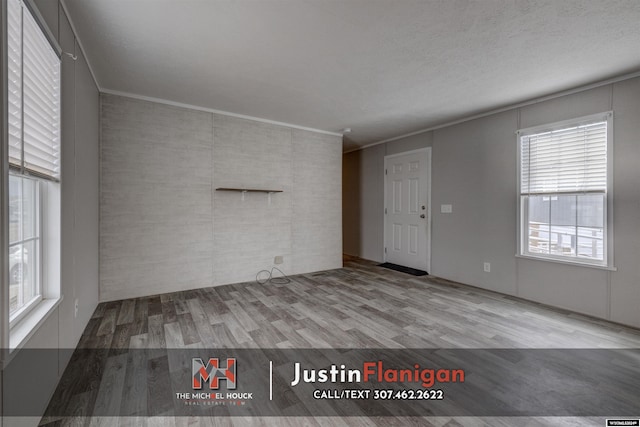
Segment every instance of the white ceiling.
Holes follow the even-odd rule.
[[[253,1],[139,0],[64,0],[101,88],[336,132],[348,126],[354,130],[345,140],[345,150],[537,97],[640,69],[640,0],[257,0]]]

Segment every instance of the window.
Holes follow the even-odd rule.
[[[9,167],[9,281],[9,320],[12,327],[35,307],[47,292],[47,286],[59,285],[59,278],[48,277],[49,272],[59,271],[59,267],[54,269],[48,263],[59,262],[59,253],[54,254],[55,242],[59,241],[59,227],[54,222],[59,219],[59,194],[60,167],[60,59],[28,7],[20,0],[7,0],[7,36],[6,40],[7,64],[7,139]]]
[[[609,197],[608,191],[609,183],[608,149],[611,120],[610,112],[544,127],[518,131],[520,166],[519,174],[520,204],[520,255],[602,266],[608,266],[608,235],[610,230],[607,224]]]
[[[16,318],[28,308],[41,299],[40,273],[39,262],[41,249],[40,240],[39,207],[39,200],[38,181],[31,179],[10,175],[9,182],[9,190],[10,198],[9,202],[10,216],[9,232],[10,236],[9,247],[9,253],[10,315],[12,319]]]

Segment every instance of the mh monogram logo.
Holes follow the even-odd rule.
[[[209,382],[209,389],[219,389],[219,380],[226,380],[227,389],[231,390],[236,388],[236,358],[226,358],[226,367],[221,367],[218,358],[209,358],[208,362],[206,365],[201,358],[192,358],[192,388],[197,390],[202,389],[203,382]]]

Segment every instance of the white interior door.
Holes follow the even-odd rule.
[[[404,266],[428,271],[430,267],[430,193],[430,148],[427,148],[385,157],[385,261]]]

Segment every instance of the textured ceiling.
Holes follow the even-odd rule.
[[[336,132],[348,126],[354,130],[345,140],[346,150],[464,117],[640,69],[640,0],[439,0],[265,0],[257,1],[133,0],[64,0],[101,88],[150,97]]]

